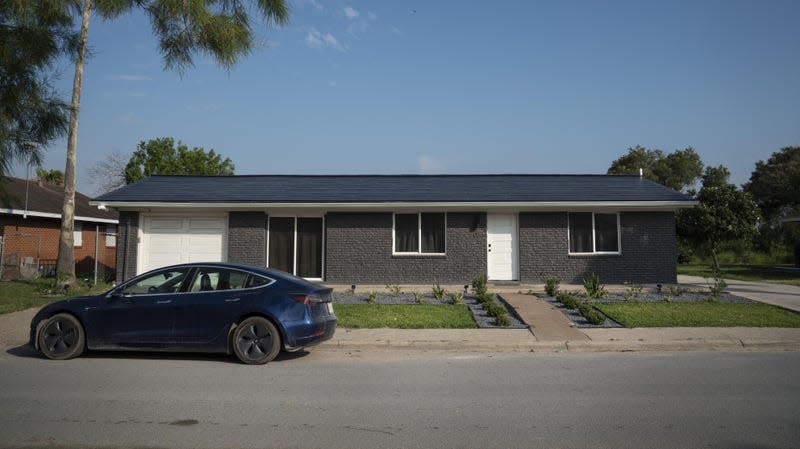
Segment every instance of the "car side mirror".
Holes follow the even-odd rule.
[[[120,289],[115,289],[108,295],[108,299],[111,300],[117,300],[123,297],[122,290]]]

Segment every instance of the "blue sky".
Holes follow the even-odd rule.
[[[139,141],[168,135],[190,145],[218,151],[234,160],[237,174],[312,173],[605,173],[611,161],[636,144],[668,151],[693,146],[707,164],[729,166],[735,183],[745,183],[756,162],[785,146],[800,144],[800,1],[548,1],[427,1],[423,2],[291,0],[291,23],[281,29],[258,27],[257,48],[228,73],[202,55],[185,75],[165,71],[147,19],[137,12],[108,23],[95,17],[89,32],[93,55],[86,66],[78,149],[78,189],[88,194],[95,192],[86,170],[108,152],[131,152]],[[66,140],[49,147],[44,166],[63,170]],[[68,98],[73,69],[65,65],[58,84]]]

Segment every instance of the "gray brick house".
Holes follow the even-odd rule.
[[[495,281],[541,282],[554,274],[567,282],[576,282],[589,273],[598,273],[604,283],[676,283],[675,210],[696,204],[690,197],[638,176],[600,175],[265,175],[261,176],[153,176],[93,199],[92,205],[119,210],[118,281],[164,265],[194,261],[229,261],[277,268],[307,278],[333,283],[466,283],[480,273]]]

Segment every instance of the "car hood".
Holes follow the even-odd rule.
[[[96,296],[89,296],[75,297],[63,299],[46,305],[39,310],[32,321],[32,325],[44,318],[49,316],[58,311],[70,311],[74,313],[79,313],[85,310],[98,306],[104,295],[100,295]]]

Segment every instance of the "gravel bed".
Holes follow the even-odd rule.
[[[676,295],[671,295],[667,292],[644,292],[638,295],[630,301],[626,301],[623,293],[609,293],[606,298],[592,300],[593,303],[615,303],[638,302],[658,303],[661,302],[687,302],[691,303],[702,302],[706,302],[709,296],[708,293],[683,291]],[[605,322],[597,325],[590,324],[578,311],[569,309],[552,297],[545,295],[535,295],[539,298],[548,302],[559,310],[572,322],[575,327],[584,328],[618,328],[625,327],[608,317]],[[758,303],[749,299],[733,295],[729,293],[722,293],[715,302],[726,303]]]
[[[530,327],[521,321],[514,310],[501,298],[498,296],[494,297],[498,303],[506,308],[511,322],[511,326],[499,326],[495,325],[495,318],[488,315],[474,296],[465,296],[462,303],[468,306],[479,328],[525,329]],[[355,294],[348,291],[340,292],[334,291],[332,296],[334,303],[347,304],[368,304],[369,292],[356,292]],[[403,293],[399,295],[395,295],[387,292],[376,292],[376,304],[416,304],[413,293]],[[443,301],[439,301],[429,294],[422,294],[421,300],[421,304],[454,304],[448,293]]]

